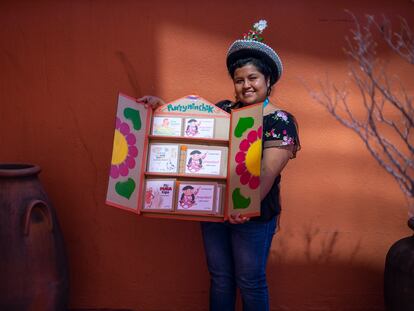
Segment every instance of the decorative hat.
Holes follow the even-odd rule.
[[[267,26],[267,22],[265,20],[261,20],[253,25],[253,29],[243,35],[243,39],[234,41],[228,50],[226,63],[228,69],[237,60],[242,58],[253,57],[259,58],[263,60],[269,65],[272,70],[271,84],[276,83],[280,78],[283,71],[283,66],[281,60],[276,52],[269,46],[262,42],[264,40],[260,35]]]

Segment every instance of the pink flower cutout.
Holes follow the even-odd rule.
[[[120,176],[128,176],[129,170],[134,168],[136,164],[135,158],[136,158],[138,154],[138,150],[136,146],[136,139],[135,135],[131,133],[129,125],[125,122],[121,121],[117,116],[116,121],[115,137],[114,142],[113,153],[110,172],[110,176],[114,179]]]
[[[260,166],[262,147],[261,149],[262,139],[262,127],[259,127],[257,131],[256,130],[252,130],[248,133],[247,138],[241,141],[239,147],[239,151],[235,157],[235,161],[238,163],[236,167],[236,172],[240,177],[240,183],[244,185],[248,184],[251,189],[256,189],[260,184]]]

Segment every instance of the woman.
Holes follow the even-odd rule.
[[[274,50],[262,42],[261,34],[264,20],[254,25],[254,30],[250,30],[243,40],[237,40],[231,45],[227,54],[227,68],[233,82],[237,102],[223,101],[216,105],[229,112],[233,109],[258,103],[264,103],[263,132],[263,153],[261,167],[261,216],[250,219],[239,214],[231,215],[228,222],[222,223],[202,222],[201,226],[208,267],[211,276],[210,297],[210,310],[215,311],[235,310],[236,290],[238,286],[242,297],[244,311],[256,311],[269,310],[268,292],[265,272],[268,255],[280,212],[279,187],[281,172],[289,160],[295,157],[297,151],[300,147],[296,122],[293,116],[270,103],[268,97],[271,93],[272,87],[280,78],[283,68],[280,59]],[[155,106],[162,103],[160,99],[149,96],[137,100]]]

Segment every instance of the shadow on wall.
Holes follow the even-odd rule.
[[[362,240],[347,241],[346,233],[335,230],[322,232],[319,227],[311,224],[304,226],[303,230],[295,233],[287,231],[277,235],[273,243],[268,265],[268,280],[271,302],[271,310],[308,311],[343,311],[347,310],[358,311],[384,310],[383,299],[383,267],[373,267],[372,262],[363,263],[356,258],[362,250]],[[301,246],[289,244],[293,241],[297,245],[299,240],[303,242]],[[346,253],[341,252],[343,248],[347,249]]]
[[[383,302],[382,275],[383,271],[379,269],[375,270],[370,265],[351,264],[344,262],[310,264],[289,262],[281,264],[271,259],[269,263],[268,278],[270,296],[271,310],[308,311],[374,311],[384,310]]]
[[[124,68],[126,74],[131,87],[134,91],[134,95],[137,97],[141,95],[142,93],[141,89],[139,86],[138,82],[137,73],[133,65],[129,60],[125,53],[121,51],[116,51],[115,54],[116,56],[119,60]]]

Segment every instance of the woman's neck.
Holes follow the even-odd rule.
[[[272,101],[268,101],[270,102],[265,106],[264,107],[263,111],[263,115],[266,115],[275,112],[273,111],[282,110],[276,106]]]

